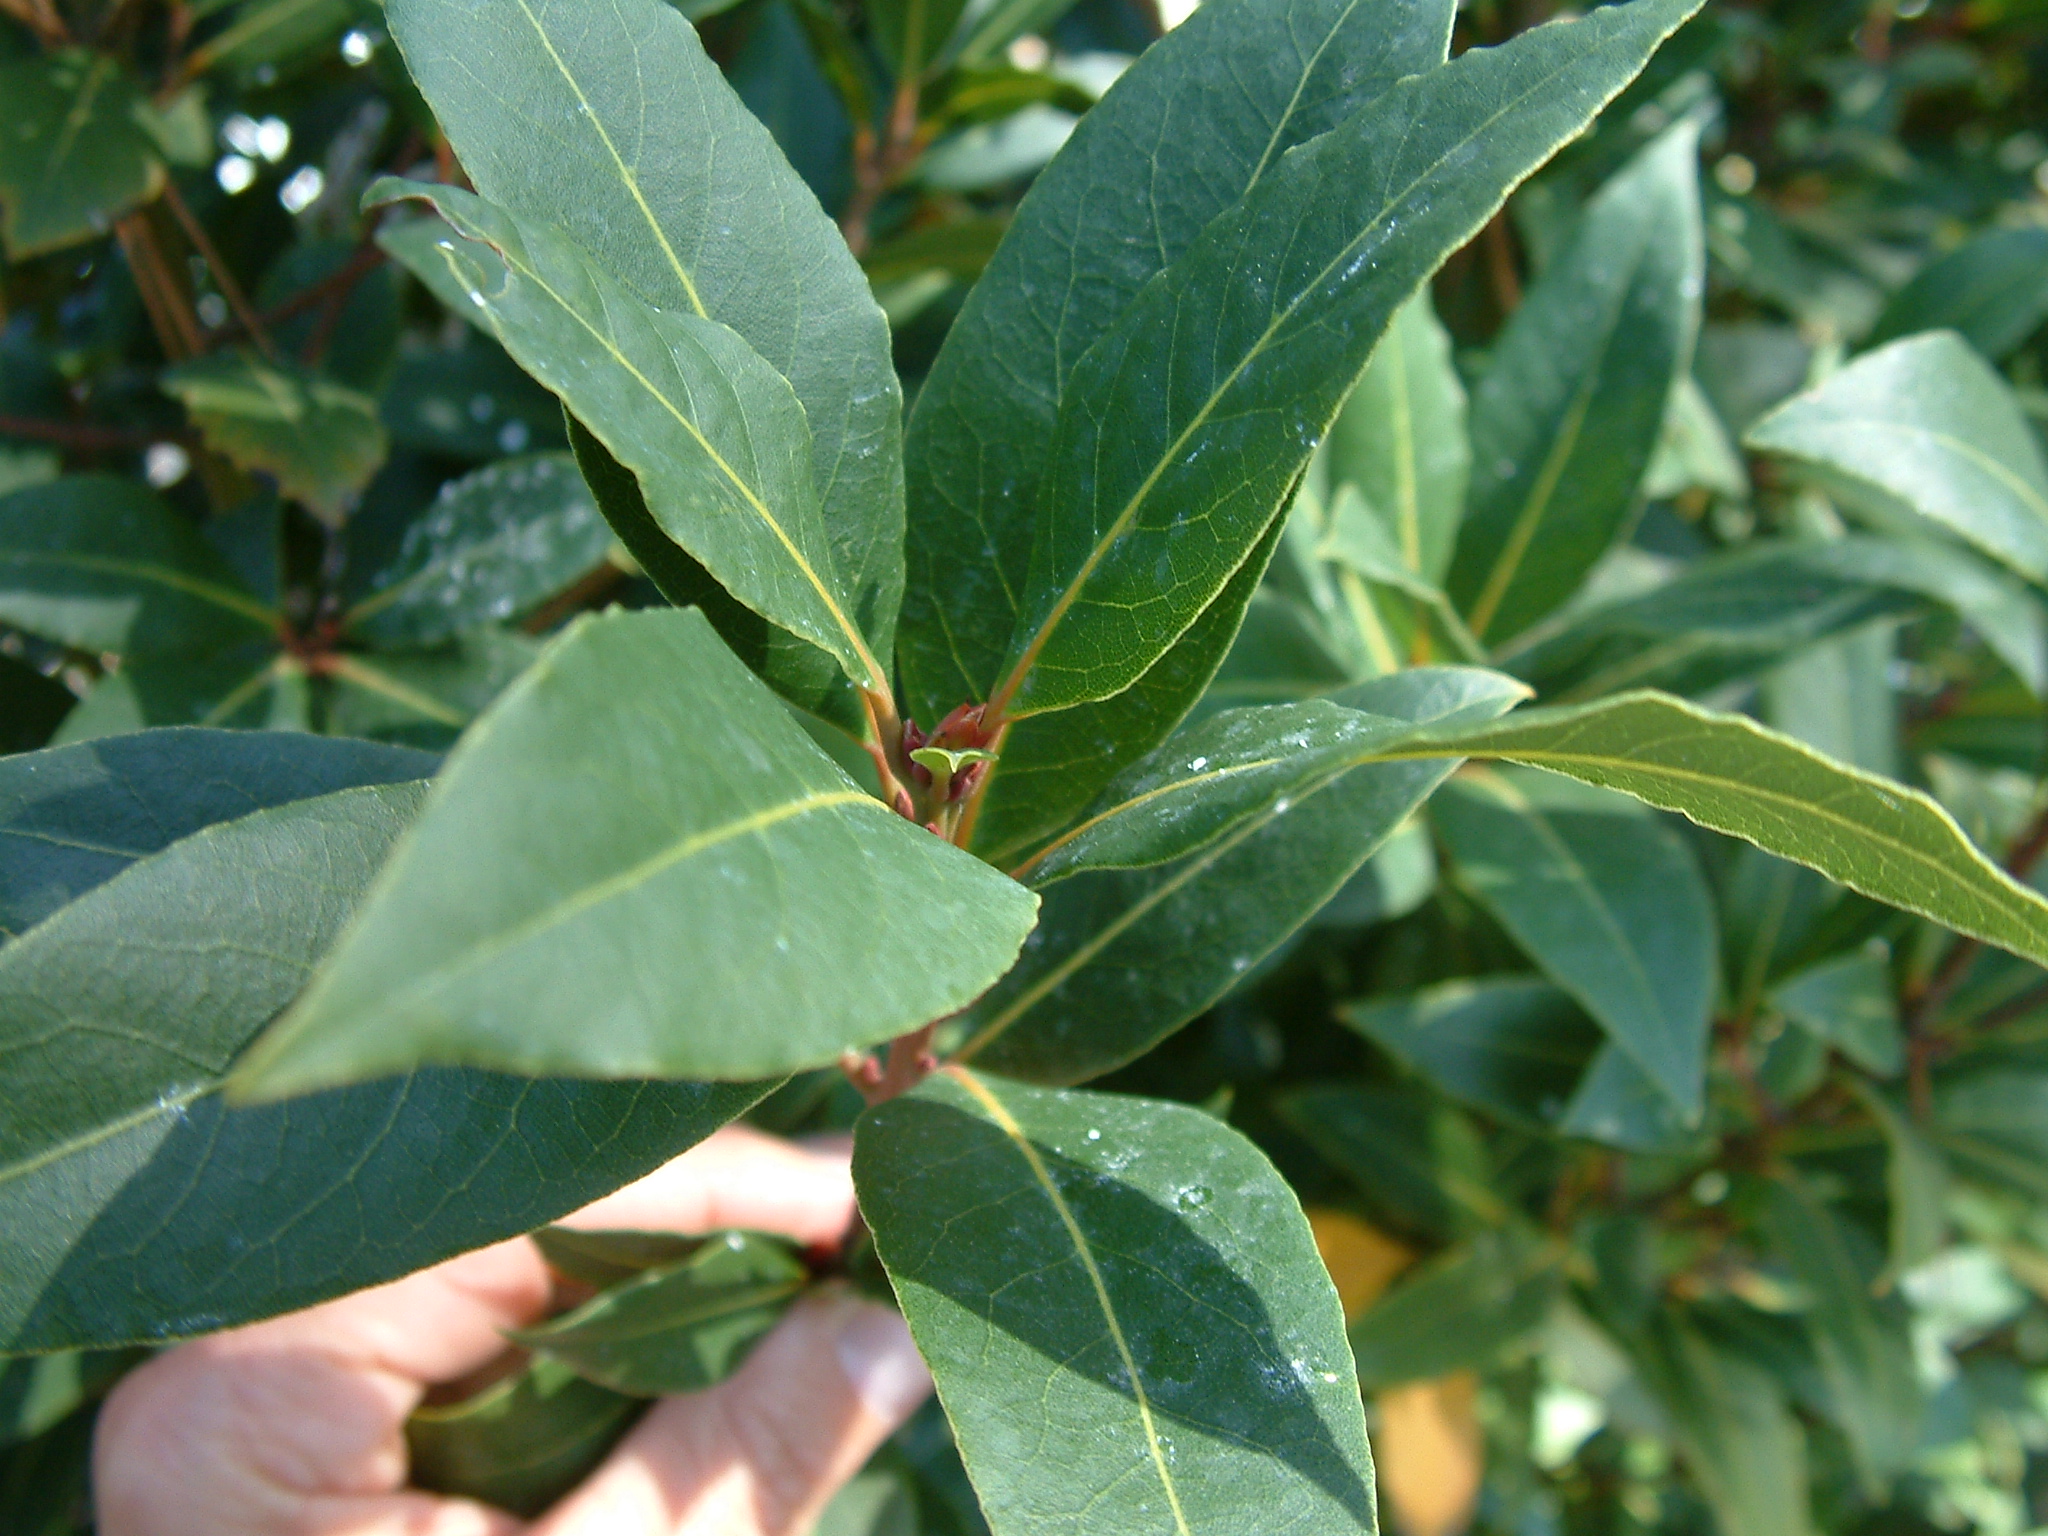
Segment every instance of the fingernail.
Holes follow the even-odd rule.
[[[932,1387],[931,1378],[900,1315],[884,1307],[864,1304],[841,1328],[834,1344],[840,1365],[855,1392],[874,1415],[893,1422],[904,1419],[920,1405]]]

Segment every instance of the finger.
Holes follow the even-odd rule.
[[[665,1166],[564,1219],[563,1225],[591,1229],[612,1228],[696,1233],[731,1227],[778,1233],[806,1244],[837,1242],[846,1232],[855,1211],[849,1148],[844,1139],[800,1145],[742,1126],[728,1126]]]
[[[755,1350],[740,1371],[716,1389],[659,1403],[588,1482],[535,1527],[533,1536],[789,1536],[808,1529],[831,1497],[930,1393],[931,1380],[900,1317],[887,1308],[840,1293],[800,1303]]]
[[[492,1532],[512,1529],[433,1501],[377,1499],[398,1493],[408,1470],[403,1425],[429,1381],[456,1377],[496,1357],[505,1347],[499,1331],[539,1317],[549,1294],[545,1267],[531,1244],[521,1240],[476,1252],[383,1287],[179,1347],[125,1377],[102,1409],[95,1447],[96,1485],[126,1523],[108,1532],[273,1532],[301,1527],[295,1512],[319,1503],[337,1518],[336,1531]]]

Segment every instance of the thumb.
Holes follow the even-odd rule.
[[[659,1402],[595,1474],[534,1527],[533,1536],[789,1536],[807,1530],[832,1496],[928,1395],[932,1382],[903,1322],[893,1310],[840,1292],[799,1303],[755,1349],[739,1372],[715,1389]]]

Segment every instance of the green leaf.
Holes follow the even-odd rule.
[[[1543,1323],[1559,1291],[1558,1251],[1505,1228],[1484,1235],[1431,1261],[1406,1277],[1351,1324],[1349,1334],[1361,1385],[1368,1393],[1409,1381],[1439,1377],[1458,1370],[1490,1367],[1517,1345],[1525,1343]]]
[[[1948,1169],[1940,1152],[1903,1111],[1872,1084],[1852,1079],[1851,1087],[1879,1125],[1887,1146],[1886,1192],[1889,1207],[1888,1256],[1882,1280],[1888,1283],[1936,1256],[1946,1245],[1949,1225],[1947,1215]]]
[[[248,0],[236,9],[232,22],[202,43],[184,62],[185,73],[193,75],[216,69],[228,69],[243,77],[241,83],[262,87],[276,81],[279,65],[306,64],[308,52],[340,33],[354,14],[346,0]]]
[[[1367,7],[1336,0],[1235,0],[1203,7],[1147,50],[1085,117],[1025,198],[982,280],[971,293],[919,392],[907,434],[911,536],[900,653],[909,708],[921,718],[934,719],[964,700],[987,699],[995,687],[1031,569],[1035,502],[1053,450],[1056,417],[1078,360],[1159,272],[1188,250],[1208,222],[1256,186],[1290,149],[1333,126],[1401,78],[1441,64],[1448,44],[1452,7],[1436,0]]]
[[[1260,584],[1284,527],[1276,520],[1264,544],[1254,551],[1213,604],[1141,679],[1111,699],[1013,723],[1005,734],[998,762],[990,773],[972,843],[975,852],[999,864],[1056,831],[1082,811],[1121,770],[1159,745],[1209,689],[1261,598]]]
[[[1745,447],[1786,458],[1856,512],[1887,524],[1938,525],[2034,580],[2048,579],[2048,462],[2005,381],[1964,341],[1951,332],[1936,332],[1899,341],[1859,358],[1818,386],[1778,407],[1744,434]]]
[[[1187,1106],[1011,1084],[954,1068],[867,1112],[856,1127],[854,1171],[862,1207],[917,1343],[928,1362],[995,1536],[1075,1528],[1191,1532],[1261,1530],[1374,1531],[1372,1467],[1337,1298],[1292,1191],[1255,1147],[1211,1117]]]
[[[473,630],[437,647],[377,653],[341,653],[329,659],[327,674],[332,684],[326,727],[334,732],[442,749],[538,658],[542,645],[521,633],[490,627]]]
[[[599,9],[538,8],[521,0],[398,0],[386,13],[409,67],[478,193],[524,226],[557,232],[638,297],[676,317],[692,316],[728,326],[790,384],[811,432],[810,470],[836,567],[853,595],[848,613],[879,657],[890,657],[903,580],[901,398],[885,322],[855,261],[815,198],[704,52],[691,25],[661,0],[623,0]]]
[[[301,999],[238,1069],[241,1092],[267,1097],[436,1062],[581,1076],[747,1077],[824,1064],[963,1006],[1004,971],[1031,925],[1037,902],[1021,887],[881,806],[836,767],[693,611],[657,610],[580,618],[458,743],[417,826],[389,862],[353,926]]]
[[[872,37],[890,71],[900,81],[917,77],[944,48],[955,29],[965,7],[965,0],[877,0],[865,10]]]
[[[564,588],[602,562],[612,542],[611,532],[569,454],[555,453],[504,460],[444,485],[431,507],[408,528],[397,556],[370,579],[370,590],[343,616],[346,629],[383,644],[432,644],[482,624],[508,619]]]
[[[0,98],[9,102],[7,132],[0,136],[0,204],[4,204],[5,247],[10,260],[16,261],[108,234],[115,219],[158,195],[166,177],[156,144],[141,120],[148,97],[114,57],[71,47],[52,54],[12,61],[0,68]]]
[[[237,581],[220,556],[186,523],[136,480],[83,474],[28,487],[0,499],[0,621],[79,649],[126,654],[195,654],[269,636],[279,617]]]
[[[2048,612],[2020,582],[1963,548],[1932,540],[1852,535],[1833,540],[1763,541],[1692,563],[1659,588],[1576,611],[1564,626],[1533,631],[1525,648],[1510,647],[1501,663],[1559,703],[1628,686],[1654,685],[1696,694],[1753,672],[1799,647],[1881,617],[1910,617],[1927,601],[1942,604],[1970,622],[1978,634],[2037,694],[2048,693]]]
[[[246,355],[217,354],[170,368],[159,377],[162,389],[182,403],[208,446],[241,467],[273,476],[282,495],[300,501],[326,524],[340,525],[387,456],[388,439],[373,398],[304,370],[268,363]]]
[[[652,1269],[677,1264],[698,1251],[709,1239],[664,1232],[555,1226],[531,1234],[550,1268],[569,1278],[597,1288],[606,1288],[634,1279]]]
[[[356,786],[424,779],[434,771],[436,760],[425,754],[355,741],[298,734],[164,729],[0,759],[0,939],[10,939],[142,859],[205,827],[271,807]]]
[[[119,670],[100,679],[65,719],[53,742],[63,744],[159,727],[196,726],[306,731],[312,729],[309,679],[303,667],[272,638],[201,656],[148,654],[125,659]]]
[[[674,606],[700,608],[729,648],[781,697],[863,740],[869,731],[863,707],[836,658],[741,604],[659,525],[648,509],[639,481],[574,416],[565,416],[569,438],[581,473],[619,541]]]
[[[1706,1138],[1686,1123],[1679,1105],[1617,1044],[1610,1041],[1595,1053],[1557,1127],[1562,1134],[1588,1139],[1629,1151],[1674,1154],[1704,1145]]]
[[[1812,1536],[1804,1433],[1776,1381],[1760,1366],[1714,1344],[1683,1320],[1660,1315],[1643,1337],[1629,1341],[1636,1369],[1670,1420],[1688,1468],[1714,1514],[1721,1536]]]
[[[1399,310],[1350,397],[1331,427],[1328,453],[1331,482],[1354,486],[1398,553],[1403,568],[1434,583],[1444,579],[1464,507],[1472,454],[1466,427],[1466,395],[1451,360],[1450,337],[1438,321],[1426,288]]]
[[[1446,775],[1451,763],[1327,768],[1293,794],[1270,793],[1225,835],[1174,862],[1134,871],[1102,870],[1062,881],[1047,891],[1041,922],[1015,968],[967,1011],[960,1058],[1031,1080],[1074,1081],[1127,1062],[1204,1009],[1315,914]],[[1501,712],[1520,691],[1497,674],[1461,669],[1419,669],[1345,690],[1332,698],[1341,707],[1415,722]],[[1196,777],[1172,740],[1159,751],[1159,783],[1169,762]]]
[[[1885,1077],[1897,1076],[1904,1064],[1904,1044],[1897,997],[1888,957],[1880,950],[1863,949],[1822,961],[1777,984],[1768,995],[1771,1003],[1795,1023],[1819,1037],[1868,1072]]]
[[[1704,284],[1696,125],[1681,122],[1648,147],[1589,203],[1568,246],[1551,261],[1503,332],[1473,401],[1471,499],[1445,586],[1478,637],[1496,644],[1561,606],[1618,536],[1640,503],[1639,487],[1659,440],[1674,387],[1689,371]]]
[[[615,1391],[645,1397],[701,1390],[728,1377],[808,1282],[808,1272],[784,1241],[734,1232],[709,1241],[683,1262],[650,1270],[607,1291],[567,1314],[513,1334],[516,1341]]]
[[[11,1446],[42,1434],[78,1408],[99,1398],[129,1369],[141,1361],[137,1353],[126,1350],[110,1351],[69,1351],[0,1362],[0,1447]]]
[[[214,1078],[194,1084],[188,1075],[162,1081],[163,1101],[32,1168],[0,1167],[0,1208],[14,1256],[0,1278],[0,1349],[33,1351],[165,1340],[235,1326],[394,1279],[468,1250],[527,1232],[657,1168],[751,1106],[769,1084],[585,1083],[431,1070],[276,1105],[229,1109]]]
[[[856,682],[880,691],[887,676],[856,619],[858,591],[848,580],[814,487],[811,436],[802,403],[773,368],[732,329],[690,313],[659,311],[636,296],[552,227],[523,223],[458,189],[384,180],[371,190],[373,200],[415,196],[430,202],[450,224],[430,241],[386,242],[415,270],[458,283],[507,349],[639,478],[650,515],[744,604],[834,654]]]
[[[1542,1129],[1559,1121],[1602,1036],[1565,992],[1533,977],[1450,981],[1403,998],[1354,1002],[1340,1009],[1339,1019],[1390,1052],[1444,1093],[1513,1124]]]
[[[1684,1120],[1696,1124],[1703,1106],[1707,1045],[1718,963],[1713,901],[1691,852],[1680,837],[1633,800],[1552,776],[1526,771],[1473,770],[1448,784],[1432,801],[1432,818],[1465,886],[1555,983],[1569,993],[1670,1098]]]
[[[1773,1244],[1811,1299],[1805,1318],[1828,1392],[1833,1416],[1844,1432],[1867,1497],[1881,1501],[1892,1479],[1910,1467],[1919,1444],[1923,1408],[1905,1310],[1896,1297],[1882,1306],[1870,1294],[1878,1266],[1874,1254],[1864,1263],[1857,1236],[1834,1212],[1789,1178],[1773,1179],[1765,1196],[1764,1224]]]
[[[1993,230],[1928,263],[1891,297],[1865,343],[1873,348],[1914,333],[1936,330],[1955,330],[1989,359],[2000,360],[2016,349],[2048,318],[2048,228],[2023,227]]]
[[[1483,1151],[1469,1123],[1449,1108],[1411,1090],[1376,1084],[1339,1084],[1294,1089],[1277,1096],[1273,1104],[1281,1120],[1327,1164],[1348,1179],[1376,1223],[1435,1242],[1502,1221],[1506,1211],[1489,1186]]]
[[[1311,786],[1355,765],[1381,741],[1414,733],[1412,722],[1368,715],[1320,699],[1299,704],[1231,710],[1210,718],[1173,738],[1173,752],[1150,757],[1104,792],[1103,807],[1016,871],[1037,888],[1088,870],[1143,868],[1168,862],[1205,847],[1286,797],[1312,791]]]
[[[643,1402],[587,1381],[557,1362],[543,1359],[461,1403],[417,1409],[405,1423],[411,1486],[446,1495],[477,1499],[523,1517],[538,1516],[593,1471],[641,1413]]]
[[[1642,495],[1650,500],[1669,499],[1694,490],[1734,499],[1747,499],[1751,489],[1746,467],[1718,413],[1690,372],[1677,379],[1669,401],[1659,440],[1641,486]]]
[[[1985,1177],[2040,1198],[2048,1198],[2048,1075],[2023,1065],[1996,1062],[1947,1074],[1936,1080],[1929,1137],[1961,1172]]]
[[[199,831],[116,874],[0,949],[0,1053],[10,1057],[10,1088],[29,1111],[0,1128],[0,1165],[20,1173],[180,1096],[165,1084],[215,1079],[247,1041],[290,1000],[425,793],[419,783],[359,787],[273,807]],[[140,1018],[175,1032],[135,1029]],[[165,965],[165,955],[191,956],[183,965]]]
[[[1841,765],[1742,716],[1715,713],[1656,693],[1623,694],[1591,704],[1523,711],[1495,725],[1433,736],[1434,749],[1469,757],[1504,758],[1615,789],[1818,871],[1842,885],[2031,959],[2048,962],[2048,902],[1984,860],[1944,810],[1921,792]],[[1416,757],[1430,748],[1420,742],[1388,749],[1389,757]]]
[[[1212,600],[1266,530],[1393,315],[1449,253],[1477,231],[1515,185],[1588,122],[1695,7],[1696,0],[1641,0],[1535,30],[1398,83],[1323,136],[1279,158],[1249,195],[1215,220],[1084,355],[1062,395],[1023,602],[994,701],[1018,717],[1111,696],[1139,677]]]

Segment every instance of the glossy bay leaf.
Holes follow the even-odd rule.
[[[1354,485],[1407,570],[1433,583],[1443,580],[1463,512],[1471,464],[1466,394],[1451,359],[1450,338],[1437,318],[1426,288],[1398,312],[1329,432],[1329,471],[1332,483]]]
[[[1854,510],[1888,525],[1925,519],[2038,582],[2048,575],[2048,460],[2006,382],[1959,335],[1940,331],[1906,338],[1860,357],[1816,387],[1781,405],[1746,431],[1745,446],[1787,459]]]
[[[15,261],[106,235],[115,219],[158,194],[166,175],[158,147],[144,125],[148,96],[114,56],[69,47],[48,55],[12,59],[0,69],[0,97],[8,101],[8,131],[0,137],[0,191],[7,255]]]
[[[1345,1005],[1338,1015],[1344,1023],[1386,1049],[1446,1094],[1516,1124],[1540,1129],[1557,1123],[1602,1036],[1566,993],[1542,979],[1517,977],[1445,982],[1406,997],[1366,1000]]]
[[[1872,348],[1917,332],[1942,329],[1958,332],[1989,359],[2003,360],[2048,318],[2048,230],[2035,226],[1992,230],[1928,263],[1891,297],[1865,342]]]
[[[410,70],[479,194],[525,226],[555,230],[629,291],[666,312],[727,325],[789,383],[810,429],[810,474],[836,566],[852,590],[848,612],[878,657],[890,657],[903,579],[902,402],[885,322],[861,270],[816,198],[705,53],[691,24],[663,0],[621,0],[603,7],[535,7],[516,0],[398,0],[386,14]]]
[[[681,1262],[657,1267],[607,1290],[575,1310],[514,1334],[515,1341],[612,1390],[640,1396],[699,1391],[727,1377],[809,1281],[808,1270],[784,1241],[736,1232],[717,1236]]]
[[[539,1516],[594,1469],[642,1410],[643,1401],[584,1379],[559,1362],[538,1358],[506,1379],[461,1402],[419,1408],[406,1420],[405,1435],[411,1485],[440,1494],[479,1500],[520,1516]]]
[[[1469,504],[1445,585],[1476,635],[1492,644],[1516,634],[1564,603],[1620,534],[1639,505],[1639,486],[1659,440],[1674,386],[1689,370],[1705,280],[1698,177],[1698,129],[1689,123],[1671,128],[1602,188],[1582,214],[1568,246],[1549,263],[1503,331],[1473,399],[1471,431],[1474,466]]]
[[[1432,799],[1431,816],[1464,885],[1549,977],[1573,997],[1667,1094],[1685,1120],[1696,1121],[1702,1109],[1710,1015],[1716,989],[1718,960],[1713,901],[1693,854],[1680,837],[1632,798],[1527,769],[1468,770]]]
[[[856,618],[858,593],[848,580],[813,484],[811,435],[802,404],[785,380],[733,329],[689,312],[662,312],[639,298],[552,227],[522,222],[458,189],[385,179],[372,187],[372,199],[424,198],[449,222],[439,233],[412,227],[386,245],[438,285],[453,281],[515,359],[562,398],[570,413],[637,477],[653,519],[748,607],[834,654],[855,681],[879,690],[887,677]]]
[[[301,999],[238,1069],[241,1092],[265,1098],[433,1063],[584,1076],[756,1077],[826,1063],[961,1007],[1005,970],[1032,923],[1037,901],[1020,886],[880,805],[835,766],[694,611],[655,610],[580,617],[455,747],[416,828],[388,863],[350,930]]]
[[[1693,10],[1696,0],[1639,0],[1538,29],[1396,84],[1324,135],[1281,156],[1252,191],[1212,223],[1083,356],[1061,399],[1022,608],[993,700],[1020,717],[1114,695],[1141,675],[1206,607],[1264,533],[1393,316],[1445,257],[1479,228],[1512,189],[1589,121]]]
[[[1881,1499],[1891,1480],[1910,1466],[1920,1443],[1922,1400],[1905,1305],[1896,1294],[1882,1302],[1871,1295],[1880,1262],[1875,1248],[1851,1228],[1840,1215],[1791,1178],[1772,1179],[1764,1198],[1764,1227],[1775,1249],[1811,1298],[1805,1320],[1828,1392],[1834,1419],[1842,1428],[1867,1496]]]
[[[1119,772],[1157,746],[1205,696],[1261,600],[1263,578],[1284,530],[1279,519],[1211,606],[1135,684],[1107,700],[1012,723],[1004,737],[1000,758],[992,771],[973,833],[973,851],[999,864],[1051,834],[1084,809]]]
[[[600,565],[612,543],[611,531],[570,455],[556,452],[502,460],[444,485],[434,501],[408,529],[395,559],[371,578],[369,588],[343,617],[349,631],[386,644],[431,644],[481,624],[510,619]]]
[[[1769,1002],[1797,1024],[1815,1034],[1865,1070],[1880,1076],[1896,1076],[1904,1064],[1904,1042],[1897,994],[1888,957],[1880,951],[1860,950],[1822,961],[1777,984],[1769,994]]]
[[[1047,890],[1042,919],[1016,966],[965,1014],[960,1058],[1029,1079],[1074,1082],[1130,1060],[1210,1004],[1314,915],[1448,773],[1451,762],[1357,766],[1372,754],[1362,747],[1351,758],[1323,767],[1293,794],[1274,789],[1235,808],[1228,832],[1175,861],[1137,870],[1099,870],[1060,881]],[[1424,668],[1361,684],[1331,696],[1336,706],[1424,725],[1432,720],[1483,717],[1505,711],[1521,694],[1508,678],[1474,669]],[[1170,739],[1159,760],[1187,763]],[[1181,767],[1179,774],[1198,777],[1207,770]]]
[[[244,587],[217,552],[148,488],[131,479],[98,474],[71,476],[18,490],[0,500],[0,620],[66,645],[97,652],[192,655],[270,637],[279,617]]]
[[[2037,961],[2048,960],[2048,902],[1986,861],[1946,812],[1922,792],[1838,763],[1743,716],[1713,712],[1658,693],[1625,693],[1590,704],[1524,710],[1498,723],[1390,747],[1387,756],[1405,758],[1432,750],[1525,763],[1622,792],[1821,872],[1842,885]]]
[[[1188,249],[1206,224],[1268,175],[1284,152],[1328,129],[1401,78],[1443,62],[1453,10],[1441,0],[1406,0],[1368,7],[1341,0],[1230,0],[1200,8],[1145,52],[1086,116],[1028,193],[918,392],[907,433],[911,576],[905,596],[901,649],[909,706],[920,718],[935,718],[962,701],[986,699],[994,688],[1031,569],[1035,498],[1051,452],[1057,412],[1078,360],[1154,276]]]
[[[940,1394],[995,1536],[1091,1526],[1162,1531],[1374,1531],[1372,1468],[1339,1302],[1292,1190],[1248,1140],[1190,1106],[1018,1085],[954,1068],[867,1112],[856,1127],[855,1182],[879,1251]]]
[[[181,364],[160,376],[163,389],[182,403],[207,445],[240,467],[273,476],[282,495],[301,502],[326,524],[339,525],[387,456],[389,441],[374,398],[313,373],[248,356],[222,353]]]
[[[427,754],[351,740],[285,732],[265,733],[169,728],[0,758],[0,939],[10,939],[133,864],[206,827],[274,806],[361,785],[415,781],[432,775],[438,760]]]

